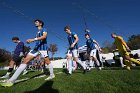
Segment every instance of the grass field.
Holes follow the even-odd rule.
[[[50,81],[45,81],[44,79],[48,76],[40,78],[34,78],[42,74],[38,71],[34,72],[31,72],[25,76],[21,75],[18,79],[30,78],[30,79],[20,82],[16,83],[14,86],[10,87],[1,87],[0,85],[0,93],[140,93],[140,69],[134,69],[130,71],[119,69],[108,69],[100,71],[96,70],[92,70],[91,72],[87,72],[86,74],[82,74],[82,72],[80,71],[75,72],[73,75],[69,76],[68,76],[64,73],[58,73],[62,71],[61,69],[55,69],[56,77],[54,80]],[[0,71],[0,76],[4,74],[7,71]]]

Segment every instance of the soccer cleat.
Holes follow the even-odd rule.
[[[102,67],[97,68],[100,70],[102,70]]]
[[[45,79],[46,81],[51,80],[56,77],[55,76],[54,74],[52,75],[51,75],[47,78]]]
[[[11,77],[9,75],[5,75],[1,77],[0,78],[3,79],[9,79]]]
[[[89,71],[92,69],[90,67],[86,69]]]
[[[71,73],[67,73],[67,76],[71,76],[73,74]]]
[[[129,65],[128,67],[127,65],[126,69],[130,71],[131,70]]]
[[[0,84],[1,86],[6,87],[10,87],[14,85],[15,84],[8,80],[5,82]]]

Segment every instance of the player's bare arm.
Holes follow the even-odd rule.
[[[37,38],[31,39],[26,40],[27,43],[29,43],[33,42],[37,40],[42,40],[47,38],[47,32],[46,32],[42,34],[44,35],[42,36]]]
[[[71,46],[72,49],[78,41],[79,40],[78,36],[75,36],[75,38],[76,38],[74,42]]]

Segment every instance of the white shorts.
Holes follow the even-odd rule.
[[[47,57],[48,57],[48,51],[46,50],[40,51],[36,51],[32,50],[27,54],[30,55],[31,55],[35,57],[38,55],[42,55],[40,56],[44,58]]]
[[[68,50],[67,56],[68,54],[68,56],[77,57],[79,56],[78,50],[76,49],[72,50]]]
[[[96,53],[97,51],[98,50],[95,49],[91,50],[90,55],[90,57],[96,57]]]
[[[66,55],[72,57],[72,51],[70,50],[68,50]]]
[[[73,57],[78,57],[79,55],[79,53],[77,49],[73,49],[75,50],[72,50],[72,53]]]

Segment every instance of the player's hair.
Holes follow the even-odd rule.
[[[34,22],[38,21],[38,22],[42,24],[41,26],[43,27],[44,26],[44,22],[43,21],[39,19],[35,19]]]
[[[19,38],[17,37],[12,37],[12,40],[19,40]]]
[[[64,31],[67,29],[71,30],[70,29],[70,25],[69,27],[68,25],[64,27]]]
[[[90,38],[90,34],[88,33],[86,33],[85,36],[87,36],[87,34]]]
[[[111,33],[115,35],[116,35],[115,31],[114,33]]]

